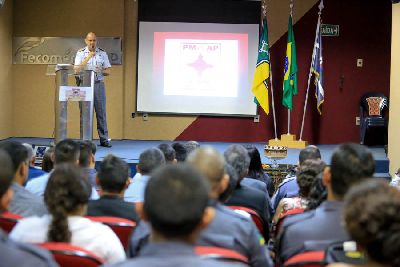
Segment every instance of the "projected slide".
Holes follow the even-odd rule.
[[[139,35],[138,94],[137,101],[138,111],[150,112],[198,114],[249,115],[255,115],[256,109],[251,92],[252,76],[254,72],[257,49],[257,39],[258,25],[201,24],[140,22]],[[249,49],[250,44],[255,48]],[[185,31],[190,27],[191,31]],[[198,31],[192,31],[197,27]]]

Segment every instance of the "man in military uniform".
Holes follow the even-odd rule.
[[[96,115],[97,123],[98,134],[100,139],[100,146],[107,147],[111,147],[111,144],[108,138],[108,132],[106,118],[106,98],[104,80],[104,76],[110,75],[110,71],[111,65],[108,58],[107,53],[102,49],[97,47],[97,42],[95,33],[89,32],[85,38],[85,42],[87,46],[78,50],[75,59],[75,68],[78,73],[84,66],[92,67],[95,72],[94,93],[94,107]]]

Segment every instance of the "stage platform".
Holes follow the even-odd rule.
[[[173,141],[155,141],[133,140],[112,140],[112,148],[105,148],[98,145],[96,156],[96,161],[100,162],[105,156],[111,153],[125,160],[133,167],[138,161],[140,153],[147,148],[155,147],[162,143],[173,143]],[[381,147],[369,147],[373,155],[376,162],[376,176],[386,178],[390,178],[389,171],[389,161],[382,145]],[[49,138],[11,138],[9,139],[40,146],[49,146],[53,140]],[[288,149],[288,154],[287,158],[278,161],[278,164],[290,164],[292,165],[297,164],[300,149]],[[322,159],[328,164],[330,163],[332,154],[337,145],[328,145],[320,144],[319,147],[322,155]],[[224,142],[199,142],[201,146],[210,145],[222,153],[232,143]],[[262,163],[271,164],[271,160],[263,156],[264,147],[265,143],[238,143],[241,144],[253,144],[258,148],[262,157]],[[99,144],[99,140],[94,140],[95,144]]]

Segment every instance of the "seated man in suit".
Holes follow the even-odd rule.
[[[250,184],[243,183],[243,181],[248,172],[248,168],[250,163],[250,158],[246,149],[241,145],[234,144],[228,147],[224,154],[225,161],[234,168],[239,176],[238,184],[232,195],[225,204],[229,206],[243,206],[255,210],[260,216],[263,222],[264,234],[266,241],[269,237],[269,222],[271,218],[271,207],[268,194],[264,183],[255,179],[247,178],[251,183],[260,183],[263,190],[258,190],[257,187]]]
[[[247,257],[252,267],[265,267],[272,266],[272,262],[266,249],[263,245],[264,241],[251,219],[238,214],[220,203],[218,199],[227,187],[229,178],[225,172],[225,162],[223,157],[214,149],[210,147],[203,147],[195,150],[188,156],[187,162],[192,165],[204,175],[204,179],[209,183],[210,187],[209,195],[212,202],[214,202],[215,216],[211,223],[200,234],[196,244],[202,246],[215,246],[224,248],[234,250]],[[131,240],[130,248],[131,256],[136,256],[149,239],[150,231],[148,225],[143,222],[141,222],[135,231]]]
[[[100,165],[99,173],[98,171],[96,179],[101,191],[101,199],[89,201],[87,216],[110,216],[124,218],[134,221],[138,221],[139,217],[136,213],[134,203],[125,202],[123,199],[124,192],[129,184],[129,167],[127,163],[121,159],[111,154],[104,158]]]
[[[12,190],[14,191],[14,195],[9,207],[9,211],[20,215],[24,217],[31,216],[41,216],[48,213],[46,207],[42,198],[38,196],[33,194],[27,190],[23,187],[28,175],[29,159],[28,152],[25,146],[20,143],[15,141],[11,141],[7,140],[0,143],[0,148],[4,149],[8,154],[12,160],[13,172],[13,182],[11,186]],[[31,181],[35,181],[37,178]]]
[[[31,245],[17,243],[9,239],[7,235],[0,228],[0,252],[1,266],[25,266],[48,267],[53,267],[58,266],[54,261],[48,252]],[[0,214],[7,210],[13,196],[13,192],[10,186],[13,180],[13,163],[5,150],[0,149]]]
[[[322,203],[317,209],[289,217],[284,221],[278,241],[278,260],[281,264],[294,255],[304,251],[325,250],[330,243],[344,241],[349,239],[348,235],[343,225],[341,218],[343,207],[343,197],[351,186],[367,178],[372,177],[375,167],[375,162],[371,153],[366,147],[356,144],[347,143],[343,144],[336,148],[332,156],[330,168],[325,168],[323,175],[323,181],[328,193],[327,200]]]
[[[25,183],[25,184],[31,180],[44,174],[46,174],[46,172],[40,169],[35,167],[36,155],[35,155],[33,150],[32,145],[31,145],[27,143],[23,143],[23,145],[27,148],[29,161],[29,172],[28,177]]]
[[[169,164],[155,171],[148,182],[145,190],[143,210],[142,211],[142,219],[148,222],[151,228],[151,240],[139,253],[135,258],[113,266],[125,267],[160,266],[168,267],[183,266],[209,267],[220,266],[231,266],[226,263],[203,259],[194,253],[193,247],[198,236],[201,230],[207,226],[213,218],[214,214],[214,209],[208,206],[208,186],[200,174],[192,167],[186,164],[178,165]]]
[[[84,174],[87,178],[93,188],[97,188],[96,179],[97,171],[96,173],[95,165],[96,163],[95,156],[97,149],[96,144],[93,142],[88,140],[84,140],[79,142],[80,146],[79,165],[81,167]]]

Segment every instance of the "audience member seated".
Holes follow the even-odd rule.
[[[90,192],[90,185],[87,180],[83,177],[79,169],[70,164],[56,164],[58,165],[51,174],[45,191],[44,198],[46,204],[51,215],[46,215],[42,217],[31,217],[23,219],[16,225],[10,235],[11,238],[17,241],[32,243],[57,242],[71,243],[72,245],[79,246],[92,252],[102,258],[108,263],[114,263],[125,259],[125,252],[118,238],[110,228],[100,223],[93,222],[88,219],[83,217],[86,213]]]
[[[28,152],[29,164],[29,173],[26,181],[25,184],[30,181],[30,180],[35,178],[44,174],[46,174],[46,172],[41,169],[35,167],[36,155],[34,155],[34,153],[33,149],[31,145],[27,143],[23,143],[23,144],[26,148]]]
[[[214,216],[214,209],[208,206],[208,187],[201,175],[192,167],[185,164],[179,165],[168,164],[154,172],[145,189],[145,196],[142,214],[142,218],[150,224],[151,230],[151,240],[139,253],[135,258],[113,266],[125,267],[160,266],[166,267],[187,266],[205,267],[224,266],[232,266],[227,263],[219,262],[214,260],[204,259],[194,253],[194,244],[201,230],[207,226],[212,220]]]
[[[278,187],[272,199],[272,205],[274,210],[276,210],[279,203],[283,198],[288,198],[295,197],[299,195],[299,188],[296,180],[296,176],[289,174],[281,183]],[[321,159],[321,154],[319,148],[313,145],[310,145],[300,151],[299,156],[299,166],[302,165],[305,160],[310,159],[315,159],[313,160]]]
[[[113,155],[108,155],[103,160],[100,165],[99,171],[96,179],[101,191],[99,200],[93,200],[89,202],[87,216],[110,216],[124,218],[137,222],[139,218],[135,210],[135,203],[124,202],[123,198],[124,192],[129,184],[129,167],[127,163],[121,159]]]
[[[226,188],[220,195],[219,198],[218,198],[221,203],[226,203],[231,196],[235,189],[239,179],[238,175],[235,169],[229,164],[225,163],[224,170],[226,175],[227,174],[229,178],[227,187]]]
[[[356,242],[358,251],[364,252],[367,262],[364,266],[400,266],[400,232],[399,228],[400,222],[400,191],[390,186],[386,182],[379,180],[371,179],[359,185],[353,187],[345,197],[344,218],[346,228],[352,240]],[[342,267],[353,266],[349,264],[335,263],[328,266],[331,267]]]
[[[183,162],[185,161],[187,156],[187,152],[186,148],[182,143],[176,142],[172,144],[172,146],[176,153],[176,158],[178,162]]]
[[[9,239],[5,232],[0,229],[0,257],[1,261],[0,266],[11,266],[26,267],[30,266],[41,267],[56,267],[57,265],[53,260],[51,256],[48,252],[33,246],[34,245],[28,245],[16,243]],[[10,187],[13,180],[13,164],[8,154],[4,150],[0,149],[0,214],[7,210],[13,195],[12,189]]]
[[[263,222],[264,228],[264,238],[268,239],[269,235],[269,222],[271,218],[270,213],[271,207],[269,202],[269,198],[267,193],[247,186],[241,183],[244,178],[247,174],[248,168],[250,161],[247,151],[243,146],[239,145],[231,145],[224,153],[225,161],[233,167],[236,171],[239,177],[238,182],[235,189],[233,193],[229,199],[226,203],[226,205],[231,206],[241,206],[249,208],[255,210],[260,216]],[[249,180],[257,181],[253,179],[249,179]],[[263,183],[259,181],[258,182]],[[265,190],[265,184],[264,187]]]
[[[290,210],[297,209],[306,209],[308,204],[308,197],[312,186],[314,182],[317,178],[318,180],[317,175],[323,172],[326,165],[322,160],[305,160],[303,164],[299,166],[296,172],[296,180],[299,187],[299,196],[291,198],[283,198],[280,202],[277,208],[272,221],[275,225],[278,221],[281,215]]]
[[[262,165],[260,154],[257,148],[253,145],[246,145],[245,148],[247,149],[250,159],[250,163],[249,167],[248,174],[246,177],[255,179],[264,182],[266,186],[269,195],[271,198],[273,194],[275,189],[274,190],[274,185],[271,178],[264,172]]]
[[[330,243],[344,241],[350,239],[341,221],[341,215],[343,208],[343,197],[351,186],[373,175],[375,167],[375,162],[371,153],[366,147],[356,144],[347,143],[349,144],[343,144],[336,148],[332,156],[330,168],[325,168],[323,176],[323,181],[328,193],[327,200],[320,205],[317,209],[291,216],[284,221],[278,243],[278,262],[282,263],[294,255],[304,251],[317,250],[325,250]]]
[[[215,246],[233,250],[248,258],[251,266],[267,267],[273,265],[266,248],[262,245],[264,241],[251,219],[238,214],[221,204],[218,199],[227,187],[229,178],[225,171],[225,165],[224,158],[214,149],[210,147],[203,147],[195,150],[187,157],[187,162],[196,168],[203,175],[205,180],[209,183],[210,187],[209,195],[212,202],[214,202],[215,216],[209,225],[200,234],[196,244],[200,246]],[[141,222],[141,226],[135,230],[132,240],[130,248],[132,256],[136,256],[149,238],[150,234],[149,228],[145,223]]]
[[[54,168],[57,168],[57,165],[64,163],[68,163],[78,165],[79,163],[80,148],[78,143],[71,139],[66,139],[61,141],[56,145],[54,153]],[[43,196],[46,188],[50,173],[49,173],[36,178],[28,183],[25,188],[34,194],[39,196]]]
[[[139,162],[136,168],[137,172],[135,176],[133,177],[132,181],[126,190],[124,194],[124,200],[128,202],[143,202],[144,196],[144,191],[146,186],[148,182],[150,173],[157,168],[165,164],[165,159],[163,154],[161,150],[157,148],[150,148],[142,152],[139,157]]]
[[[54,152],[55,148],[54,147],[50,147],[50,148],[46,150],[43,156],[42,163],[42,170],[48,173],[53,169],[54,165]]]
[[[4,149],[7,152],[11,159],[13,164],[13,173],[14,177],[11,187],[14,193],[14,195],[10,204],[9,209],[10,212],[20,215],[24,217],[36,215],[40,216],[48,213],[42,198],[33,194],[24,188],[23,185],[27,179],[28,173],[29,163],[28,152],[25,146],[18,142],[14,141],[4,141],[0,143],[0,148]]]
[[[95,159],[96,149],[97,151],[96,145],[94,142],[87,140],[83,140],[85,141],[80,141],[80,147],[79,166],[81,167],[84,174],[88,179],[93,188],[97,188],[96,179],[96,175],[97,173],[95,167],[96,162]]]
[[[163,152],[165,160],[167,164],[172,163],[177,163],[176,157],[176,153],[172,146],[171,145],[166,143],[161,143],[163,144],[158,145],[158,148]]]
[[[184,146],[186,150],[188,156],[192,151],[193,151],[201,146],[200,145],[197,141],[186,141],[188,142],[184,143]]]

